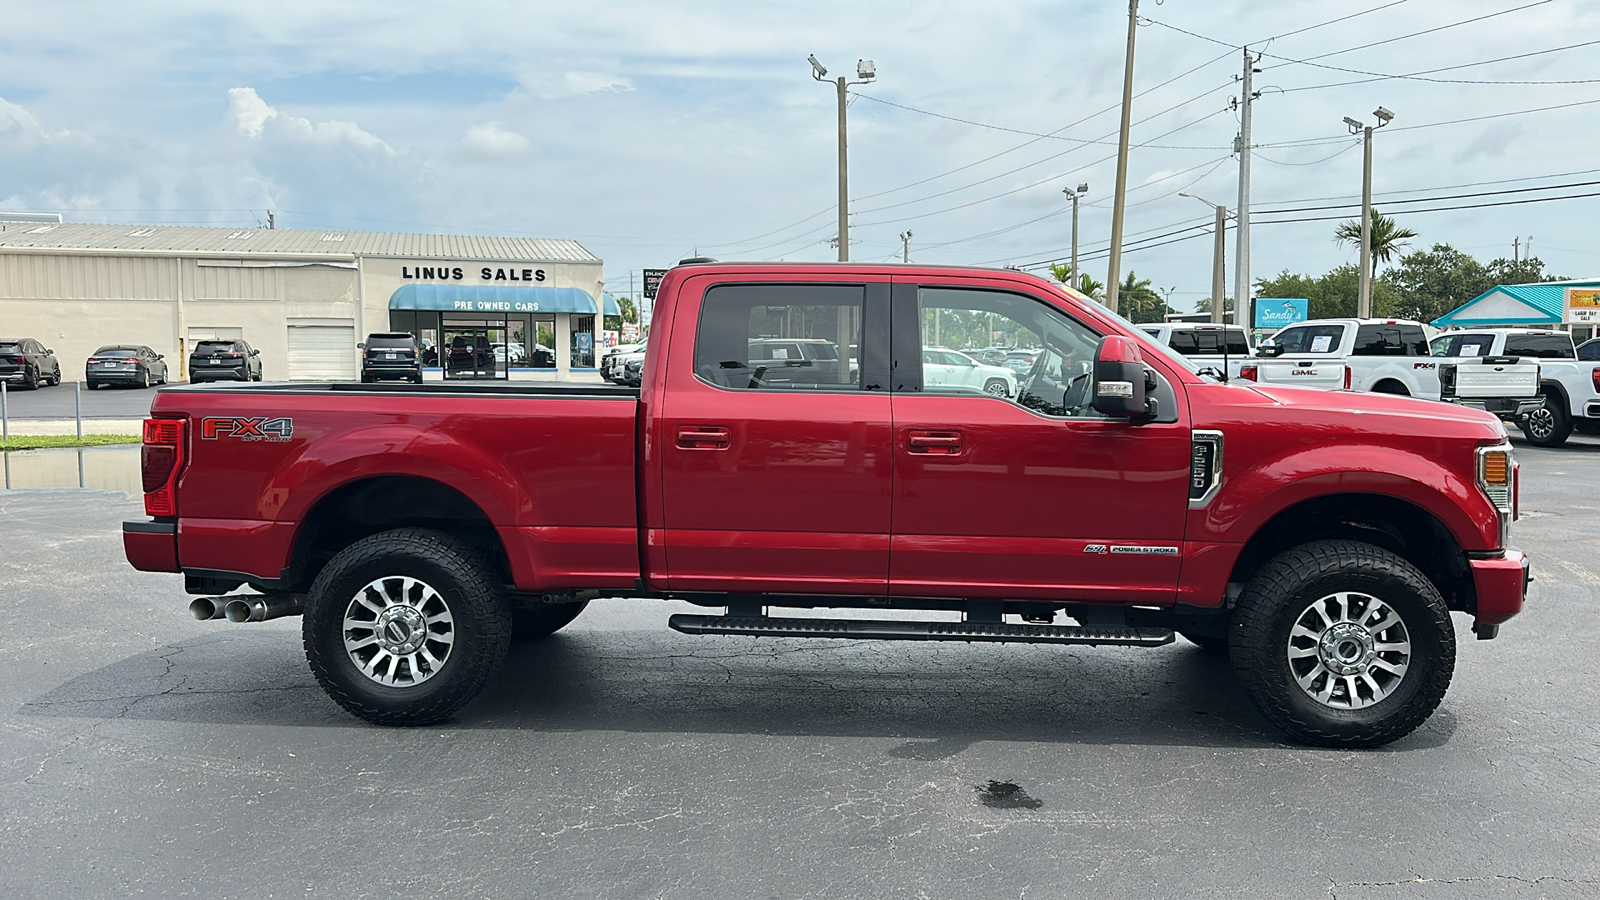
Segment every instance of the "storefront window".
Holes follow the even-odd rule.
[[[531,325],[533,339],[529,351],[529,366],[533,368],[551,369],[555,368],[555,323],[553,315],[533,315]]]
[[[576,369],[595,368],[595,315],[572,315],[571,320],[571,367]]]

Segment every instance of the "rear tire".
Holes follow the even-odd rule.
[[[1565,443],[1573,429],[1573,423],[1564,403],[1559,395],[1547,392],[1544,396],[1544,405],[1523,418],[1519,425],[1526,439],[1535,446],[1550,448],[1558,447]]]
[[[1233,613],[1229,645],[1235,671],[1264,716],[1298,742],[1319,746],[1357,748],[1378,747],[1411,733],[1434,712],[1450,684],[1455,660],[1455,638],[1448,611],[1436,587],[1408,561],[1382,548],[1354,541],[1334,540],[1310,543],[1288,550],[1269,561],[1248,582]]]
[[[359,540],[336,555],[319,573],[306,599],[301,631],[307,659],[319,683],[335,702],[357,717],[382,725],[424,725],[442,721],[476,697],[506,655],[511,635],[511,617],[498,571],[481,553],[441,532],[409,528],[384,532]]]
[[[24,390],[37,390],[40,385],[40,379],[39,374],[36,369],[29,367],[25,367],[23,381],[21,385]]]
[[[588,601],[574,603],[542,604],[533,608],[521,608],[512,611],[511,641],[520,643],[539,639],[555,633],[576,619],[588,605]]]

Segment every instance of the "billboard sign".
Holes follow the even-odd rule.
[[[655,299],[661,281],[667,270],[663,269],[643,269],[643,292],[645,297],[649,299]]]
[[[1259,329],[1269,329],[1274,330],[1307,320],[1309,301],[1304,298],[1259,298],[1255,299],[1255,327]]]
[[[1565,292],[1565,300],[1563,321],[1567,323],[1582,324],[1600,324],[1600,288],[1568,288]]]

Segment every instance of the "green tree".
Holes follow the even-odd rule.
[[[638,311],[633,298],[626,296],[615,296],[621,315],[619,316],[604,315],[604,330],[620,331],[623,322],[638,322]]]
[[[1393,218],[1384,216],[1375,207],[1371,212],[1371,263],[1374,277],[1380,264],[1388,264],[1397,251],[1408,244],[1409,239],[1418,236],[1411,229],[1400,227]],[[1350,244],[1359,251],[1362,242],[1360,220],[1353,220],[1338,224],[1335,231],[1335,242],[1341,244]]]
[[[1158,322],[1164,321],[1166,315],[1174,311],[1165,302],[1147,279],[1139,279],[1134,270],[1130,269],[1124,280],[1119,286],[1119,311],[1127,318],[1135,323]]]
[[[1100,301],[1104,300],[1104,285],[1086,273],[1080,273],[1075,286],[1073,281],[1071,266],[1066,264],[1051,264],[1051,275],[1060,283],[1072,287],[1095,300]]]
[[[1210,313],[1213,306],[1212,299],[1208,296],[1197,301],[1196,308],[1196,312],[1203,313]],[[1225,318],[1231,319],[1232,314],[1235,307],[1234,299],[1227,296],[1224,300],[1223,312]]]
[[[1359,282],[1357,265],[1347,263],[1319,277],[1292,273],[1286,270],[1271,280],[1258,280],[1256,287],[1256,298],[1304,298],[1308,300],[1308,318],[1354,317],[1356,311]],[[1374,312],[1379,315],[1392,315],[1398,304],[1399,296],[1392,285],[1380,281],[1373,284]]]
[[[1401,257],[1398,266],[1385,273],[1382,282],[1392,286],[1398,294],[1398,305],[1394,312],[1397,316],[1428,322],[1475,298],[1495,285],[1495,281],[1485,266],[1470,256],[1444,243],[1437,243],[1430,250],[1413,252]]]

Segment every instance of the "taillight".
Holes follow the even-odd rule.
[[[1344,365],[1344,375],[1343,386],[1345,390],[1350,390],[1352,387],[1352,379],[1353,373],[1352,368],[1348,365]]]
[[[1242,380],[1257,381],[1258,368],[1257,365],[1250,364],[1241,366],[1239,376]]]
[[[1598,392],[1600,392],[1600,367],[1596,367],[1592,369],[1591,378],[1594,388]]]
[[[155,517],[171,517],[177,515],[176,507],[175,482],[183,464],[185,422],[181,420],[147,419],[144,423],[141,453],[141,472],[146,514]]]

